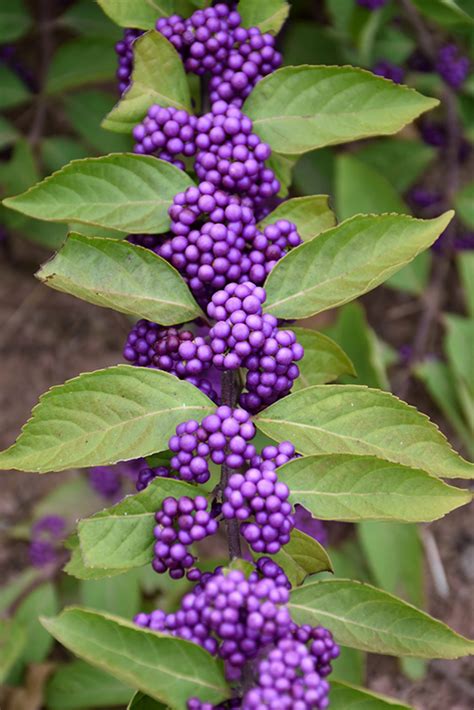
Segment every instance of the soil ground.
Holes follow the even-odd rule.
[[[95,307],[51,290],[35,281],[32,275],[46,254],[40,250],[15,239],[10,260],[0,255],[0,410],[1,414],[0,449],[13,442],[39,396],[49,388],[81,373],[121,362],[121,349],[129,327],[127,319],[113,312]],[[427,611],[467,636],[474,637],[474,547],[473,506],[454,511],[450,516],[429,526],[436,541],[449,583],[449,596],[442,599],[436,592],[430,572],[426,571]],[[395,660],[374,656],[369,659],[367,682],[372,689],[396,697],[420,710],[474,710],[474,664],[468,660],[431,663],[425,679],[413,683],[399,672]],[[2,473],[2,490],[0,500],[0,580],[5,581],[27,564],[25,545],[11,541],[7,535],[9,527],[22,520],[31,506],[65,474],[38,476],[32,474]],[[383,337],[396,346],[410,342],[416,321],[410,316],[390,319],[390,312],[399,307],[403,310],[405,298],[380,288],[376,295],[364,298],[371,324]],[[408,399],[432,417],[452,439],[452,433],[421,389],[413,388]]]

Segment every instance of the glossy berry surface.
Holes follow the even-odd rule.
[[[123,39],[116,43],[115,48],[119,60],[118,67],[116,74],[118,81],[118,87],[121,94],[128,88],[130,84],[134,61],[133,42],[144,33],[137,29],[124,29]]]

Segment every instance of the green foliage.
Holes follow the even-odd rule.
[[[70,234],[64,245],[55,257],[44,265],[36,275],[39,280],[54,289],[65,292],[89,302],[165,325],[172,325],[192,320],[200,315],[201,311],[179,273],[166,261],[150,250],[122,241],[88,237],[78,234]]]
[[[98,3],[105,13],[117,24],[123,27],[132,27],[146,30],[154,28],[157,18],[169,16],[174,13],[182,13],[194,9],[192,6],[192,1],[179,0],[142,0],[98,0]]]
[[[17,75],[5,66],[0,65],[0,83],[2,90],[0,94],[0,110],[10,109],[23,103],[30,98],[30,94],[24,84],[17,76]]]
[[[376,135],[395,133],[422,113],[437,105],[437,100],[425,97],[413,90],[400,86],[360,69],[349,67],[300,66],[282,68],[260,81],[246,101],[242,110],[254,120],[254,130],[277,152],[289,154],[300,154],[318,148]]]
[[[38,620],[40,615],[53,615],[59,611],[57,595],[53,583],[46,583],[33,591],[28,595],[19,607],[15,615],[15,619],[26,634],[28,641],[20,656],[22,664],[40,663],[47,657],[53,645],[53,640]]]
[[[119,103],[107,116],[102,123],[103,127],[113,131],[122,132],[131,132],[134,126],[143,119],[152,104],[157,103],[162,106],[172,106],[191,111],[191,99],[188,83],[181,59],[171,43],[159,32],[151,31],[136,40],[134,44],[134,65],[131,85]]]
[[[2,3],[2,7],[0,7],[0,43],[12,42],[20,38],[27,33],[31,25],[31,18],[25,4],[24,0],[8,0],[8,3]]]
[[[373,140],[362,147],[356,153],[357,159],[362,161],[383,175],[386,180],[399,192],[404,192],[416,182],[423,174],[433,160],[436,154],[433,147],[417,141],[397,138]],[[360,186],[354,185],[355,189]]]
[[[292,586],[296,586],[302,583],[307,576],[318,572],[333,571],[332,564],[324,547],[313,538],[294,528],[292,532],[290,542],[283,547],[280,552],[273,556],[274,560],[283,568]]]
[[[294,383],[293,392],[309,386],[333,381],[343,375],[348,375],[350,380],[357,375],[354,366],[344,351],[332,340],[320,332],[299,327],[294,327],[292,331],[296,334],[298,342],[304,347],[304,357],[299,363],[300,375]]]
[[[10,620],[6,620],[0,619],[0,683],[6,678],[10,670],[21,654],[26,644],[27,639],[25,631],[17,622]]]
[[[460,191],[455,200],[455,205],[460,217],[469,228],[474,228],[474,182],[469,184]]]
[[[209,702],[217,702],[226,697],[228,692],[220,663],[213,658],[199,646],[191,642],[139,628],[132,623],[119,618],[76,608],[68,608],[55,618],[42,618],[43,625],[53,636],[76,655],[127,684],[137,688],[151,697],[171,705],[178,710],[186,710],[186,700],[195,695]]]
[[[374,288],[413,259],[419,252],[431,245],[451,221],[453,213],[449,211],[440,217],[430,220],[417,220],[405,215],[356,216],[325,232],[317,238],[294,249],[276,264],[266,281],[267,297],[266,309],[277,317],[287,319],[304,318],[345,303]]]
[[[165,710],[165,706],[140,692],[137,692],[133,697],[128,706],[127,705],[127,710]]]
[[[390,698],[363,689],[338,682],[331,682],[330,703],[331,710],[410,710],[409,706],[400,703]]]
[[[362,520],[396,520],[406,522],[427,522],[441,517],[455,508],[471,501],[471,493],[445,484],[424,471],[393,464],[372,456],[356,456],[349,454],[332,454],[299,458],[279,468],[279,476],[290,488],[290,500],[294,503],[302,503],[317,519],[351,521]]]
[[[168,496],[179,497],[185,494],[194,498],[199,492],[196,487],[182,481],[171,479],[160,479],[151,483],[144,491],[134,496],[128,496],[121,502],[79,522],[78,529],[82,556],[86,566],[106,569],[138,567],[151,561],[153,557],[153,546],[156,541],[153,535],[154,516],[163,500]]]
[[[15,444],[0,454],[0,467],[36,472],[59,471],[67,468],[103,465],[141,457],[167,448],[167,442],[178,423],[190,418],[200,418],[210,412],[214,406],[208,398],[192,385],[165,372],[125,365],[119,365],[79,376],[51,389],[43,395]]]
[[[92,83],[109,80],[114,76],[116,69],[116,62],[114,54],[114,39],[98,37],[86,37],[72,40],[62,45],[55,54],[48,70],[46,89],[47,93],[52,95]]]
[[[259,228],[263,228],[279,219],[285,219],[293,222],[297,227],[299,234],[304,241],[309,241],[322,232],[332,227],[336,224],[336,218],[328,203],[329,199],[327,195],[312,195],[303,197],[289,199],[283,202],[279,205],[258,224]]]
[[[48,221],[85,223],[135,233],[158,233],[166,231],[169,225],[168,209],[175,194],[193,184],[187,174],[168,163],[149,156],[142,156],[125,153],[74,161],[23,194],[4,200],[5,205],[29,216]]]
[[[127,136],[119,135],[103,129],[100,125],[103,115],[110,111],[114,98],[108,93],[94,89],[88,89],[66,95],[62,99],[67,117],[76,132],[96,151],[100,153],[121,152],[132,149],[132,140]]]
[[[269,32],[273,34],[277,34],[287,18],[290,10],[289,4],[284,0],[260,0],[257,3],[253,0],[239,0],[238,7],[238,11],[242,19],[242,23],[244,27],[259,27],[262,32]]]
[[[347,580],[330,580],[309,582],[291,592],[290,607],[293,619],[298,623],[322,624],[330,627],[338,643],[369,652],[400,656],[413,656],[423,658],[455,658],[474,653],[474,643],[451,630],[444,624],[425,613],[393,596],[369,585]]]
[[[455,0],[413,0],[416,7],[428,18],[435,21],[450,30],[460,27],[470,29],[474,28],[474,14],[470,14],[460,7],[460,3]]]
[[[58,668],[49,682],[46,691],[46,703],[48,710],[81,710],[85,708],[93,708],[108,707],[118,705],[125,705],[130,697],[132,690],[109,674],[81,660],[76,660]]]
[[[472,478],[474,474],[474,465],[464,460],[454,452],[441,432],[425,415],[388,393],[355,385],[322,385],[307,388],[294,393],[267,408],[256,417],[256,423],[259,429],[276,441],[291,440],[299,452],[306,455],[328,453],[347,453],[359,455],[373,455],[388,461],[419,469],[440,477],[453,478]]]

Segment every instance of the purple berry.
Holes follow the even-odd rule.
[[[118,88],[121,95],[130,85],[134,59],[133,44],[135,40],[143,34],[142,30],[128,28],[124,30],[123,39],[115,44],[115,49],[118,56],[118,68],[116,74],[118,81]]]

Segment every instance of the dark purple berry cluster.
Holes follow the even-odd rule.
[[[376,10],[382,7],[386,4],[388,0],[357,0],[357,4],[362,7],[364,7],[372,11]]]
[[[116,74],[118,81],[118,89],[121,94],[129,87],[134,63],[134,57],[133,44],[136,39],[143,34],[143,31],[129,28],[124,30],[123,38],[115,44],[115,49],[118,56],[118,68]]]
[[[66,529],[66,522],[63,517],[56,515],[47,515],[37,520],[33,525],[31,529],[31,538],[29,548],[29,553],[31,564],[36,567],[42,567],[53,563],[57,560],[61,541],[65,535]]]
[[[172,477],[170,469],[164,466],[160,466],[153,468],[147,467],[140,470],[137,477],[136,485],[136,489],[139,493],[146,488],[147,488],[150,483],[157,478],[168,478]]]
[[[156,524],[154,530],[155,543],[154,550],[153,569],[160,574],[168,571],[171,578],[176,579],[182,578],[186,573],[189,579],[196,580],[200,578],[201,572],[193,565],[197,558],[188,551],[188,546],[216,533],[218,529],[218,523],[207,510],[207,499],[202,496],[197,496],[193,499],[184,495],[178,499],[169,497],[164,500],[160,509],[155,515]]]
[[[256,454],[255,447],[250,442],[255,435],[255,425],[251,422],[249,413],[242,409],[233,409],[228,406],[219,406],[215,413],[207,416],[200,423],[194,419],[177,425],[176,434],[169,439],[169,448],[173,454],[171,465],[180,479],[204,484],[210,477],[209,460],[218,465],[225,464],[231,468],[239,468],[250,461]]]
[[[436,70],[446,83],[455,89],[459,89],[468,76],[470,64],[468,57],[461,54],[457,46],[453,44],[448,44],[441,48],[438,53],[437,61],[435,66]]]
[[[405,71],[399,66],[393,63],[386,60],[381,60],[376,63],[372,69],[372,72],[377,75],[389,79],[395,83],[399,84],[403,83]]]
[[[171,163],[180,169],[184,170],[186,164],[176,156],[189,157],[195,155],[196,151],[195,139],[197,118],[193,115],[188,114],[185,110],[179,110],[173,107],[163,108],[155,104],[150,107],[144,120],[135,126],[133,133],[135,141],[134,152],[138,154],[153,154],[161,159]]]

